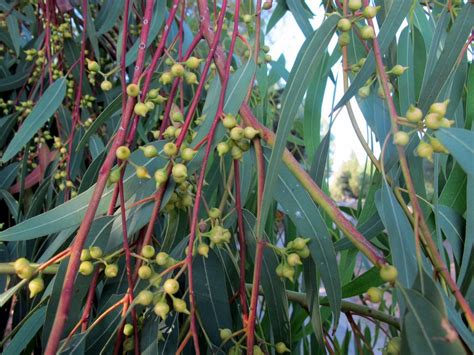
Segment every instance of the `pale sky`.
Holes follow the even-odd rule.
[[[296,23],[291,13],[288,11],[285,15],[270,32],[268,35],[271,57],[276,59],[282,54],[286,57],[286,68],[290,71],[299,50],[305,39],[304,35]],[[366,155],[354,132],[345,108],[344,108],[335,121],[332,132],[334,137],[331,148],[333,155],[333,164],[332,168],[333,172],[338,170],[342,163],[349,160],[352,151],[354,151],[360,163],[364,164]],[[330,114],[334,90],[334,86],[332,82],[328,81],[323,102],[322,116],[326,118]],[[315,29],[320,25],[323,18],[324,13],[322,8],[318,8],[319,2],[307,2],[312,11],[317,15],[310,21]],[[367,126],[354,98],[351,102],[360,128],[364,134],[367,130]],[[334,76],[339,75],[336,90],[336,102],[343,94],[341,65],[338,63],[339,73],[333,70]],[[335,38],[331,44],[331,52],[336,44]],[[377,145],[376,154],[379,151]]]

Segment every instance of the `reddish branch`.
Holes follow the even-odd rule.
[[[474,330],[474,315],[470,307],[458,287],[456,283],[452,278],[440,254],[436,244],[433,239],[429,228],[427,224],[417,196],[407,159],[405,154],[404,147],[397,145],[397,149],[400,165],[405,181],[413,208],[415,213],[415,217],[418,217],[419,226],[422,232],[425,245],[429,252],[428,254],[435,268],[436,272],[440,273],[443,278],[454,295],[460,307],[464,313],[471,330]],[[392,133],[395,134],[399,131],[397,123],[398,115],[394,101],[390,91],[388,78],[386,73],[382,55],[377,37],[373,41],[373,48],[378,74],[386,96],[392,124]],[[367,21],[370,26],[374,27],[373,21],[370,17]],[[368,6],[368,0],[364,0],[364,5]]]
[[[240,262],[239,267],[240,277],[239,292],[241,305],[242,307],[244,324],[246,324],[248,320],[248,309],[246,292],[245,279],[245,268],[246,250],[245,233],[243,219],[241,198],[240,177],[240,171],[239,160],[233,160],[234,168],[235,199],[236,201],[235,205],[237,216],[238,223],[239,241],[239,252]]]
[[[123,246],[125,255],[126,265],[126,271],[128,283],[128,288],[127,293],[129,297],[128,304],[133,303],[133,295],[134,283],[131,266],[132,261],[130,247],[128,242],[127,221],[125,204],[124,191],[123,178],[124,170],[122,170],[120,178],[118,184],[119,189],[120,207],[122,225],[123,237]],[[135,354],[138,355],[139,353],[139,343],[137,321],[136,312],[134,308],[132,308],[131,313],[134,330],[134,342]],[[121,345],[121,340],[123,333],[122,331],[123,327],[123,323],[119,329],[118,336],[116,344]],[[117,351],[120,346],[116,346]]]
[[[193,278],[192,261],[193,251],[202,192],[207,165],[212,147],[212,143],[215,131],[222,115],[225,99],[225,94],[228,81],[230,74],[231,59],[237,36],[238,28],[238,18],[235,18],[237,23],[234,27],[234,31],[229,50],[229,56],[225,66],[225,73],[223,81],[216,114],[209,132],[208,132],[206,148],[202,163],[196,190],[195,202],[193,208],[188,247],[188,253],[185,260],[188,268],[188,282],[191,313],[190,329],[192,334],[194,345],[194,351],[199,355],[199,343],[196,322],[196,307],[194,293]],[[210,49],[209,55],[205,65],[203,76],[199,84],[198,89],[202,87],[213,57],[218,46],[228,1],[224,0],[222,4],[221,11],[218,20],[216,35]],[[187,117],[178,142],[181,143],[191,122],[193,112],[197,103],[196,99],[199,96],[196,94]]]
[[[103,166],[101,167],[95,189],[90,201],[82,223],[77,234],[72,246],[70,262],[69,262],[58,307],[47,346],[45,350],[45,355],[52,355],[56,353],[58,346],[63,334],[64,328],[67,318],[73,293],[73,288],[80,262],[80,257],[83,246],[93,221],[103,193],[106,186],[109,173],[115,161],[115,151],[124,142],[126,133],[132,114],[135,102],[134,97],[128,97],[126,107],[123,113],[121,123],[110,150],[105,159]],[[154,0],[148,0],[146,3],[145,13],[140,40],[141,44],[147,43],[153,10]],[[137,83],[142,72],[145,59],[146,46],[139,46],[138,54],[132,83]]]

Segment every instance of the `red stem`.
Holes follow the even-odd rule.
[[[244,324],[246,324],[248,319],[248,309],[246,292],[245,279],[245,266],[246,252],[245,233],[243,219],[241,198],[240,177],[240,173],[239,160],[234,160],[234,177],[235,189],[236,209],[238,222],[239,238],[239,248],[240,265],[239,269],[240,273],[240,281],[239,290],[240,298],[243,314]]]
[[[193,210],[190,231],[190,237],[188,245],[188,253],[185,260],[188,267],[188,278],[189,296],[191,308],[191,320],[190,328],[192,333],[194,345],[194,350],[196,354],[200,354],[197,328],[196,323],[196,309],[193,280],[192,260],[194,243],[196,234],[196,230],[203,187],[207,164],[212,147],[212,141],[223,110],[226,89],[230,71],[230,67],[233,49],[235,44],[236,30],[234,27],[234,34],[229,51],[229,59],[226,64],[225,74],[219,99],[218,108],[208,135],[206,149],[201,166]],[[216,36],[205,65],[203,77],[201,79],[198,89],[203,87],[204,79],[211,63],[211,58],[213,57],[219,42],[227,6],[227,0],[223,0],[221,11],[218,21]],[[182,133],[178,138],[178,142],[182,142],[191,121],[192,113],[190,108]],[[198,100],[198,94],[196,94],[193,104]]]
[[[131,265],[132,263],[130,247],[128,242],[127,221],[126,214],[124,193],[123,178],[124,170],[122,170],[121,176],[118,183],[119,189],[120,206],[121,214],[123,237],[123,246],[125,254],[126,266],[126,270],[128,282],[129,286],[127,292],[129,296],[129,300],[128,304],[132,303],[134,298],[133,293],[134,285]],[[134,338],[135,354],[139,355],[139,342],[138,333],[134,332]],[[137,330],[137,323],[136,312],[134,308],[132,308],[131,313],[134,329]],[[120,339],[122,335],[123,324],[119,331],[119,335],[117,341],[120,345]]]
[[[263,253],[265,246],[266,242],[264,240],[260,239],[257,243],[255,258],[255,264],[252,285],[252,291],[249,317],[247,327],[247,352],[249,355],[253,355],[253,350],[255,334],[255,327],[256,313],[258,300],[261,271],[263,257]]]
[[[466,318],[467,322],[472,330],[474,330],[474,315],[469,305],[455,282],[452,278],[440,254],[436,244],[433,239],[429,228],[427,224],[416,193],[404,149],[403,147],[398,145],[397,149],[400,165],[412,205],[419,222],[420,227],[424,237],[423,239],[429,252],[430,259],[435,268],[436,272],[440,273],[455,297]],[[393,98],[391,94],[380,48],[377,37],[373,39],[373,48],[377,69],[386,97],[392,123],[392,130],[393,134],[398,133],[398,127],[397,123],[398,115]],[[372,28],[374,28],[373,20],[370,17],[367,21]],[[364,5],[368,6],[368,0],[364,0]]]
[[[96,268],[94,272],[93,278],[90,285],[82,317],[81,321],[82,325],[82,332],[86,331],[87,329],[87,325],[94,300],[96,288],[100,272],[100,268]]]
[[[46,355],[54,355],[58,348],[59,343],[62,337],[69,310],[73,292],[74,282],[79,268],[81,251],[93,221],[107,182],[107,178],[115,160],[115,151],[123,142],[125,138],[125,134],[134,108],[135,98],[129,97],[127,101],[126,109],[123,113],[121,123],[110,150],[99,172],[99,175],[95,189],[90,201],[82,223],[79,229],[73,244],[70,261],[66,273],[63,288],[51,332],[45,352]],[[154,2],[153,0],[146,0],[145,17],[147,24],[143,23],[140,41],[143,43],[147,43]],[[139,48],[133,80],[134,83],[137,83],[142,71],[145,58],[146,48]]]

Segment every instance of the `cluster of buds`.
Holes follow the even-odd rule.
[[[352,29],[354,24],[356,24],[361,20],[371,19],[376,16],[381,6],[366,6],[362,11],[362,1],[358,0],[349,0],[348,5],[349,9],[351,10],[351,14],[347,17],[341,18],[338,23],[337,27],[340,32],[338,40],[338,44],[342,47],[344,47],[350,44],[351,38],[349,33]],[[364,22],[362,25],[358,26],[358,30],[360,38],[364,40],[373,40],[376,36],[375,32],[373,27],[369,25]]]
[[[8,100],[6,101],[2,98],[0,98],[0,109],[4,115],[6,115],[8,114],[10,110],[9,108],[13,106],[13,102],[12,100]]]
[[[372,84],[376,81],[376,77],[372,77],[367,80],[364,86],[361,87],[358,91],[358,96],[363,99],[367,98],[371,92],[371,88]],[[386,71],[387,74],[390,74],[396,77],[403,75],[408,68],[403,66],[399,64],[395,64],[390,70]],[[351,70],[357,73],[364,64],[366,59],[362,57],[357,64],[351,66]],[[382,85],[379,83],[377,90],[377,94],[380,98],[385,99],[386,95],[385,91]],[[394,90],[394,89],[392,84],[389,82],[387,83],[388,87],[389,93],[391,96]]]
[[[81,262],[79,268],[79,273],[85,276],[88,276],[92,274],[94,270],[94,264],[98,264],[103,266],[103,270],[105,278],[113,278],[117,276],[119,272],[119,268],[117,264],[108,262],[108,258],[104,255],[103,251],[100,247],[96,246],[91,246],[90,248],[82,250],[80,258]]]
[[[436,138],[431,136],[427,131],[435,131],[440,128],[450,128],[454,122],[445,117],[447,110],[449,100],[433,103],[430,107],[428,112],[425,116],[421,109],[411,105],[404,116],[399,118],[399,123],[408,127],[414,128],[411,132],[399,131],[394,135],[393,143],[400,146],[404,146],[408,144],[410,139],[410,135],[416,132],[420,132],[424,133],[424,140],[421,140],[416,149],[417,155],[430,161],[432,161],[433,153],[448,153],[448,151],[444,145]]]
[[[77,197],[77,192],[74,185],[72,181],[67,179],[68,176],[67,171],[67,161],[68,150],[66,146],[62,141],[61,137],[54,137],[53,147],[57,149],[59,153],[59,163],[58,168],[53,177],[57,184],[58,188],[62,191],[66,189],[66,188],[70,189],[71,193],[71,197]]]
[[[226,114],[222,119],[223,126],[227,129],[228,139],[225,141],[218,143],[217,148],[218,153],[221,157],[230,152],[233,159],[241,159],[244,153],[250,149],[250,140],[251,140],[260,136],[260,132],[252,127],[249,126],[244,128],[239,125],[235,116],[231,114]]]
[[[29,76],[28,83],[31,83],[30,84],[35,82],[42,74],[44,65],[46,62],[45,50],[43,49],[38,50],[34,49],[28,49],[30,50],[25,50],[26,57],[26,61],[35,61],[35,65],[30,77]]]
[[[27,100],[25,101],[19,102],[19,105],[15,106],[15,110],[20,113],[19,117],[17,118],[20,120],[24,118],[29,115],[32,111],[34,104],[35,103],[31,100]]]
[[[57,25],[50,23],[51,34],[50,38],[51,46],[53,52],[57,52],[61,51],[64,47],[64,39],[72,39],[72,31],[70,23],[70,18],[68,14],[65,14],[65,22],[61,23],[62,24]]]
[[[13,266],[15,271],[19,278],[26,280],[30,280],[28,284],[28,288],[30,292],[30,298],[32,298],[43,291],[45,287],[44,282],[40,274],[32,279],[32,278],[37,272],[37,268],[32,265],[31,264],[28,259],[24,258],[19,258],[14,262]]]
[[[80,104],[81,108],[92,108],[94,103],[96,99],[94,96],[86,94],[87,95],[83,95],[80,101]]]
[[[172,83],[175,78],[181,78],[189,85],[194,85],[198,83],[198,79],[196,74],[192,70],[198,69],[202,60],[195,57],[191,57],[182,63],[177,62],[173,62],[172,58],[168,58],[164,63],[171,66],[169,71],[165,71],[160,77],[160,81],[163,85],[167,85]]]
[[[268,52],[270,51],[270,47],[267,45],[263,45],[260,49],[260,54],[257,58],[257,64],[269,63],[272,61],[272,57]],[[244,56],[245,58],[249,58],[252,56],[252,52],[248,49],[244,51]]]
[[[292,282],[294,282],[294,276],[296,271],[296,267],[302,264],[301,258],[302,260],[310,256],[310,251],[307,243],[311,240],[298,237],[293,240],[289,242],[285,248],[280,248],[276,249],[278,253],[283,256],[281,263],[277,267],[275,271],[279,277],[286,278]]]
[[[186,303],[183,299],[178,298],[177,294],[180,288],[179,283],[176,279],[170,278],[164,281],[159,273],[156,272],[155,268],[168,268],[176,264],[176,260],[164,252],[158,252],[155,256],[155,248],[151,245],[142,247],[141,258],[145,263],[139,269],[138,274],[141,279],[148,280],[149,284],[147,288],[139,292],[135,300],[136,303],[143,306],[148,306],[153,305],[153,312],[165,320],[171,309],[168,300],[170,300],[174,310],[179,313],[189,314]]]

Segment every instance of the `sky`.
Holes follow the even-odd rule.
[[[282,53],[285,57],[287,70],[291,70],[299,50],[305,39],[304,35],[298,26],[289,10],[285,15],[269,33],[268,39],[271,57],[277,59]],[[364,165],[366,155],[354,132],[345,107],[342,112],[337,117],[332,130],[334,139],[332,143],[331,150],[333,152],[332,171],[337,171],[340,166],[351,157],[351,153],[354,152],[360,163]],[[331,111],[334,92],[336,89],[336,102],[343,94],[341,66],[339,62],[333,69],[333,74],[339,78],[335,88],[331,81],[328,81],[323,102],[322,116],[327,119]],[[314,29],[318,27],[322,21],[324,16],[324,10],[318,6],[320,2],[316,1],[307,1],[308,5],[316,16],[310,21]],[[364,119],[354,98],[351,103],[357,119],[361,131],[365,133],[368,130]],[[331,46],[331,50],[337,43],[334,37]],[[337,67],[339,71],[334,70]]]

